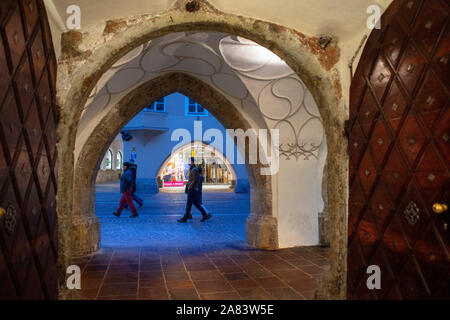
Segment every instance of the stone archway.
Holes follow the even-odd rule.
[[[73,256],[83,256],[98,250],[100,242],[100,223],[94,212],[95,204],[95,179],[101,161],[109,145],[124,125],[138,113],[150,102],[177,91],[193,98],[208,109],[207,110],[227,128],[248,130],[252,127],[239,113],[234,105],[214,89],[202,81],[183,73],[172,73],[151,80],[141,85],[126,95],[101,121],[96,127],[81,151],[75,166],[74,195],[74,200],[78,205],[73,212],[72,234],[71,245]],[[278,249],[277,223],[276,218],[272,217],[271,176],[263,176],[259,174],[261,164],[246,165],[250,188],[250,214],[246,226],[246,240],[249,245],[265,249]],[[249,148],[245,148],[248,154]]]
[[[198,30],[208,30],[224,32],[241,36],[251,40],[271,50],[284,60],[297,74],[310,90],[318,106],[326,132],[329,169],[328,189],[329,195],[329,222],[333,229],[330,234],[331,249],[330,260],[330,270],[320,290],[319,298],[345,298],[346,289],[347,219],[347,196],[348,192],[347,177],[348,168],[347,141],[343,134],[347,114],[342,92],[337,64],[339,59],[339,51],[333,44],[321,47],[318,38],[308,37],[295,30],[271,23],[221,12],[210,5],[205,1],[201,1],[199,10],[194,13],[186,12],[186,0],[179,0],[167,11],[155,16],[142,16],[108,22],[84,38],[81,33],[69,32],[63,36],[63,54],[58,66],[58,101],[61,108],[61,121],[58,128],[59,140],[58,148],[60,164],[58,170],[59,183],[58,204],[58,211],[60,226],[60,261],[62,265],[67,265],[72,254],[71,247],[73,225],[72,218],[77,216],[74,205],[81,196],[77,192],[75,180],[85,179],[91,184],[90,177],[78,177],[78,172],[74,168],[75,161],[73,153],[78,122],[88,97],[103,73],[107,70],[121,57],[134,48],[152,39],[172,32]],[[66,197],[72,193],[74,197]]]

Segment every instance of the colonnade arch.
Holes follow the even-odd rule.
[[[81,213],[86,212],[92,202],[92,192],[82,192],[83,188],[92,191],[93,175],[107,147],[126,119],[130,119],[142,109],[142,104],[134,109],[119,107],[120,102],[97,127],[91,138],[95,141],[104,141],[102,150],[96,143],[94,152],[90,153],[82,151],[76,160],[73,156],[78,122],[89,95],[104,72],[126,53],[151,39],[174,32],[200,30],[208,30],[231,33],[250,39],[274,52],[286,62],[305,83],[317,103],[323,122],[327,139],[328,163],[329,223],[333,228],[330,234],[331,249],[330,258],[330,270],[317,296],[323,298],[345,298],[346,286],[347,218],[347,186],[348,157],[346,152],[347,142],[343,134],[347,114],[341,91],[340,78],[336,64],[340,57],[335,47],[321,48],[317,38],[310,38],[296,31],[271,23],[221,12],[211,6],[205,1],[201,2],[200,10],[194,13],[185,13],[184,1],[179,0],[166,12],[154,17],[144,16],[116,22],[119,27],[110,29],[112,23],[108,23],[100,42],[92,42],[90,51],[81,52],[80,39],[73,41],[72,32],[63,39],[63,54],[58,65],[58,102],[61,107],[61,121],[58,128],[59,141],[58,146],[59,165],[58,170],[59,189],[58,198],[58,211],[60,227],[60,260],[62,265],[67,265],[69,260],[77,252],[72,247],[73,240],[97,225],[94,217],[91,221],[79,219]],[[143,85],[152,86],[153,96],[138,94],[129,99],[153,100],[175,91],[184,92],[198,99],[202,103],[201,85],[191,78],[187,82],[196,83],[194,91],[179,85],[181,79],[190,76],[170,74],[165,76],[169,81],[152,81]],[[251,204],[266,213],[272,211],[270,176],[254,175],[259,166],[253,165],[248,169],[250,184],[259,188],[251,188],[252,198],[258,199],[259,203]],[[248,124],[236,114],[227,120],[215,115],[225,126],[247,128]],[[254,225],[266,225],[269,229],[273,228],[273,217],[269,214],[263,214],[264,219],[256,221]],[[268,248],[264,239],[255,237],[259,241],[255,245]],[[104,124],[115,122],[119,124],[112,128]],[[88,142],[82,150],[92,148]],[[62,196],[73,193],[73,199]],[[259,234],[274,234],[270,230]],[[273,237],[266,239],[273,244]],[[173,82],[172,88],[167,85]]]

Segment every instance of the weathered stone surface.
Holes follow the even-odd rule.
[[[251,213],[248,218],[246,224],[246,240],[248,244],[257,248],[265,249],[270,250],[274,250],[278,248],[278,232],[277,221],[274,217]]]
[[[103,183],[117,181],[120,179],[120,176],[122,172],[121,170],[99,170],[96,179],[96,183]]]
[[[82,33],[74,30],[70,30],[70,31],[63,33],[61,37],[61,51],[63,59],[84,59],[88,58],[91,53],[92,52],[88,50],[84,51],[79,48],[80,43],[82,43]]]
[[[100,222],[94,213],[93,215],[73,220],[73,226],[72,241],[73,245],[72,252],[72,257],[79,257],[87,255],[96,252],[100,247]]]

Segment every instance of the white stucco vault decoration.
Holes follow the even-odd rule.
[[[59,164],[58,169],[58,213],[60,229],[60,260],[62,265],[67,265],[71,256],[72,213],[76,206],[73,198],[66,196],[77,192],[73,188],[75,160],[74,153],[78,127],[85,106],[102,76],[106,72],[125,55],[141,54],[137,48],[156,38],[173,33],[196,31],[214,31],[236,35],[259,44],[273,52],[289,66],[310,91],[311,96],[317,105],[326,135],[326,144],[329,157],[329,177],[328,182],[330,223],[333,227],[330,237],[331,245],[330,270],[322,284],[317,297],[324,298],[345,298],[346,282],[347,214],[347,156],[345,151],[347,143],[343,133],[346,110],[341,87],[341,78],[337,65],[339,58],[339,51],[335,43],[321,50],[317,38],[306,36],[298,31],[268,22],[220,12],[205,1],[200,1],[200,10],[194,13],[185,11],[186,0],[178,0],[169,9],[156,15],[140,15],[102,23],[83,33],[70,32],[63,36],[62,51],[58,67],[58,88],[57,97],[61,113],[61,120],[58,127],[59,142],[58,147]],[[131,84],[144,74],[137,71],[137,75],[128,75]],[[213,68],[209,65],[200,70],[207,77]],[[286,111],[271,116],[275,118],[291,114]],[[254,121],[249,124],[256,129],[260,126]],[[270,209],[279,207],[275,200]],[[108,105],[106,97],[100,104]],[[275,89],[273,93],[282,96],[280,92]],[[119,89],[113,85],[112,91]],[[293,99],[301,100],[299,95]],[[313,116],[314,111],[308,109]],[[219,78],[216,82],[224,81]]]
[[[112,66],[101,78],[89,98],[83,111],[78,129],[75,153],[76,159],[80,149],[94,128],[94,124],[112,108],[123,96],[141,83],[168,72],[184,72],[195,76],[211,85],[240,107],[241,110],[261,128],[280,129],[280,155],[287,159],[317,159],[320,147],[324,141],[324,132],[320,115],[316,104],[311,94],[302,81],[288,65],[272,52],[254,42],[240,37],[218,32],[179,32],[155,39],[132,50]]]

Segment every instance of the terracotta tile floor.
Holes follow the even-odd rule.
[[[244,247],[180,248],[106,248],[94,255],[72,261],[82,268],[81,293],[82,299],[132,299],[164,299],[188,300],[207,299],[272,299],[295,300],[311,299],[318,285],[318,281],[328,267],[328,248],[314,247],[302,247],[270,251],[262,251]]]

